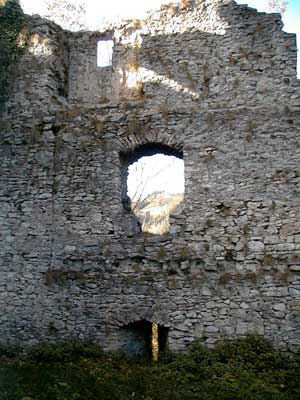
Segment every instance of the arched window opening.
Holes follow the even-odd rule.
[[[151,359],[157,361],[160,353],[166,350],[168,333],[169,329],[158,324],[154,322],[150,322],[146,320],[141,320],[136,322],[128,324],[122,328],[122,350],[127,354],[134,356],[140,356]]]
[[[184,163],[182,157],[182,152],[164,145],[152,143],[140,146],[131,152],[121,154],[121,158],[123,170],[123,177],[122,199],[124,207],[134,213],[141,225],[142,231],[153,234],[163,234],[169,231],[169,215],[182,203],[184,194]]]

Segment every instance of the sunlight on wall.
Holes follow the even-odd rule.
[[[29,42],[28,51],[33,54],[36,55],[50,56],[52,54],[52,50],[49,46],[49,40],[46,38],[41,37],[41,36],[36,33],[30,36]]]
[[[139,67],[136,71],[131,70],[129,65],[127,70],[123,70],[120,68],[117,69],[120,78],[119,79],[121,85],[127,87],[128,89],[132,89],[136,88],[139,83],[143,83],[150,82],[160,84],[169,88],[179,93],[186,94],[190,95],[193,100],[199,99],[200,94],[196,92],[176,81],[164,75],[157,74],[155,71],[147,69],[143,67]]]
[[[152,358],[154,361],[158,361],[159,345],[158,329],[158,325],[157,324],[153,322],[152,325]]]

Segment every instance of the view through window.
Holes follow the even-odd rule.
[[[169,228],[169,214],[183,201],[184,191],[184,164],[183,160],[175,156],[162,154],[154,154],[154,155],[142,157],[128,167],[128,178],[127,183],[128,195],[131,200],[131,209],[141,223],[142,231],[154,234],[162,234],[168,232]]]

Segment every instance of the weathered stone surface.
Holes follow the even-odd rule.
[[[97,341],[106,349],[122,348],[130,333],[123,327],[140,320],[153,321],[169,329],[169,344],[172,349],[183,350],[194,338],[204,335],[209,346],[225,336],[233,337],[255,332],[263,334],[280,347],[299,349],[300,247],[299,231],[300,155],[300,92],[296,72],[295,35],[283,32],[280,17],[276,14],[265,14],[227,0],[207,0],[198,2],[190,0],[185,7],[177,5],[150,14],[147,21],[125,23],[109,32],[65,32],[55,24],[33,16],[29,23],[30,46],[17,67],[9,101],[0,119],[0,239],[0,302],[1,342],[28,345],[40,341],[76,337]],[[185,165],[185,197],[183,207],[172,217],[170,233],[159,237],[143,234],[135,218],[124,203],[124,178],[127,168],[119,155],[152,143],[163,145],[183,154]],[[96,66],[96,39],[112,37],[115,43],[112,67],[100,68]]]

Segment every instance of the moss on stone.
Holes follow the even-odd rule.
[[[8,98],[10,84],[12,77],[12,69],[23,53],[26,46],[26,39],[25,30],[26,18],[18,1],[16,0],[0,0],[0,50],[1,48],[0,57],[0,111],[4,109],[4,105]]]

